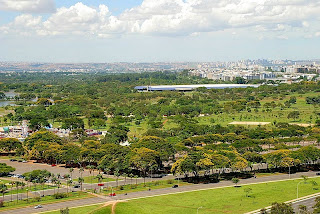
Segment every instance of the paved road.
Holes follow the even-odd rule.
[[[201,184],[182,186],[178,188],[167,188],[148,191],[144,191],[125,194],[122,194],[112,198],[106,196],[104,199],[98,198],[94,198],[90,199],[90,204],[87,199],[70,202],[66,202],[56,203],[53,205],[43,205],[45,210],[54,210],[67,207],[81,206],[84,205],[105,202],[112,200],[123,200],[144,197],[159,195],[166,194],[172,194],[180,192],[191,191],[195,191],[203,189],[207,189],[220,187],[227,186],[233,186],[234,184],[230,181],[222,181],[218,183],[206,184]],[[275,181],[280,180],[288,179],[288,175],[281,174],[283,175],[277,175],[254,178],[244,179],[240,181],[239,185],[261,182]],[[18,214],[22,213],[21,210],[23,210],[23,214],[35,213],[34,207],[29,207],[31,208],[26,208],[9,211],[13,214]],[[302,176],[300,175],[305,175],[310,177],[315,175],[315,172],[305,172],[303,173],[298,173],[291,175],[291,178],[298,178]]]
[[[294,208],[295,213],[299,213],[299,205],[304,205],[306,206],[308,211],[311,212],[313,212],[313,207],[315,204],[315,199],[317,196],[309,198],[308,198],[292,203],[292,207]]]

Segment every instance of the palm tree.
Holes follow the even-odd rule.
[[[109,170],[109,168],[105,168],[104,170],[107,174],[107,179],[108,177],[110,168]],[[107,190],[108,188],[109,182],[107,182]]]
[[[100,174],[99,174],[95,177],[97,178],[99,183],[101,183],[101,181],[103,178],[104,177]]]
[[[21,184],[21,182],[20,181],[16,181],[15,183],[17,192],[17,204],[18,202],[19,196],[18,198],[19,194],[19,187]]]
[[[99,174],[95,177],[98,179],[98,183],[101,183],[101,181],[103,178],[104,177],[100,174]],[[101,191],[101,186],[100,188],[100,193]]]
[[[11,194],[11,201],[13,201],[13,187],[15,184],[15,182],[13,181],[10,182],[11,186],[11,192],[10,190]]]
[[[138,177],[137,175],[134,176],[136,180],[136,184],[137,186],[137,181]]]
[[[4,200],[4,195],[8,188],[7,188],[6,184],[2,183],[0,185],[0,192],[2,193],[3,197],[3,202]]]
[[[71,178],[72,181],[72,174],[74,170],[75,169],[71,168],[69,170]]]
[[[120,169],[116,169],[114,175],[116,176],[116,180],[117,186],[118,188],[118,180],[120,175],[119,170]]]
[[[29,174],[25,176],[25,180],[27,183],[27,190],[26,188],[27,192],[27,202],[29,202],[29,194],[28,196],[29,190],[29,182],[31,182],[31,177]]]
[[[124,185],[126,185],[126,179],[128,175],[125,173],[124,173],[121,175],[125,178],[124,181]]]
[[[59,194],[59,190],[61,183],[60,179],[59,181],[58,179],[56,183],[58,188],[58,192]]]
[[[131,177],[131,182],[130,183],[132,188],[132,181],[134,176],[131,172],[129,175],[130,179]]]
[[[67,192],[68,194],[68,189],[72,184],[73,182],[70,178],[67,182]]]
[[[80,178],[79,176],[78,181],[81,187],[81,192],[82,190],[82,185],[84,180],[81,176]]]
[[[26,184],[24,182],[20,182],[21,190],[23,190],[23,189]],[[22,198],[21,197],[21,199],[22,199]]]
[[[40,184],[42,185],[42,189],[43,195],[44,197],[44,190],[45,182],[45,178],[41,177],[39,180]]]
[[[51,180],[52,184],[56,185],[57,180],[58,180],[54,174],[53,173],[52,178]],[[54,189],[54,195],[55,193],[55,187]]]
[[[93,173],[94,167],[93,165],[89,165],[88,164],[87,169],[89,169],[90,176],[91,188],[92,190],[92,180],[93,176],[91,176],[92,171]]]

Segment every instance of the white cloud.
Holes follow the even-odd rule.
[[[37,13],[50,13],[55,11],[55,1],[53,0],[0,0],[0,12],[1,10],[8,11],[13,11]]]
[[[320,30],[320,24],[315,20],[320,19],[320,0],[293,0],[289,1],[285,0],[207,0],[144,0],[141,5],[126,10],[117,16],[113,16],[106,5],[101,5],[97,8],[78,3],[68,8],[64,7],[60,8],[47,19],[42,21],[41,17],[25,17],[26,22],[21,24],[18,20],[1,27],[0,29],[6,29],[7,34],[11,31],[16,33],[20,31],[23,35],[27,32],[42,35],[70,35],[70,34],[95,36],[105,38],[116,35],[131,34],[144,34],[173,36],[178,35],[193,35],[203,32],[211,32],[233,28],[235,33],[236,29],[243,28],[252,29],[259,32],[274,33],[274,37],[283,38],[288,36],[278,36],[275,32],[281,32],[281,35],[286,35],[286,32],[295,32],[302,37],[308,34],[314,34]],[[27,0],[7,1],[0,0],[0,4],[4,2],[32,2]],[[304,31],[295,30],[299,28],[305,28]],[[45,0],[31,1],[34,2],[44,2]]]

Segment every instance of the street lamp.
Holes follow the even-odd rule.
[[[303,179],[302,181],[300,181],[297,185],[297,200],[298,198],[298,187],[300,183],[304,181]]]
[[[197,208],[197,214],[198,214],[199,209],[204,208],[202,207],[203,206]]]

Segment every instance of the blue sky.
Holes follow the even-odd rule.
[[[206,61],[250,59],[264,58],[273,59],[319,59],[318,47],[320,47],[320,0],[214,0],[94,0],[70,0],[66,1],[58,0],[0,0],[0,61],[62,62],[113,62],[126,61],[135,62],[184,61]]]

